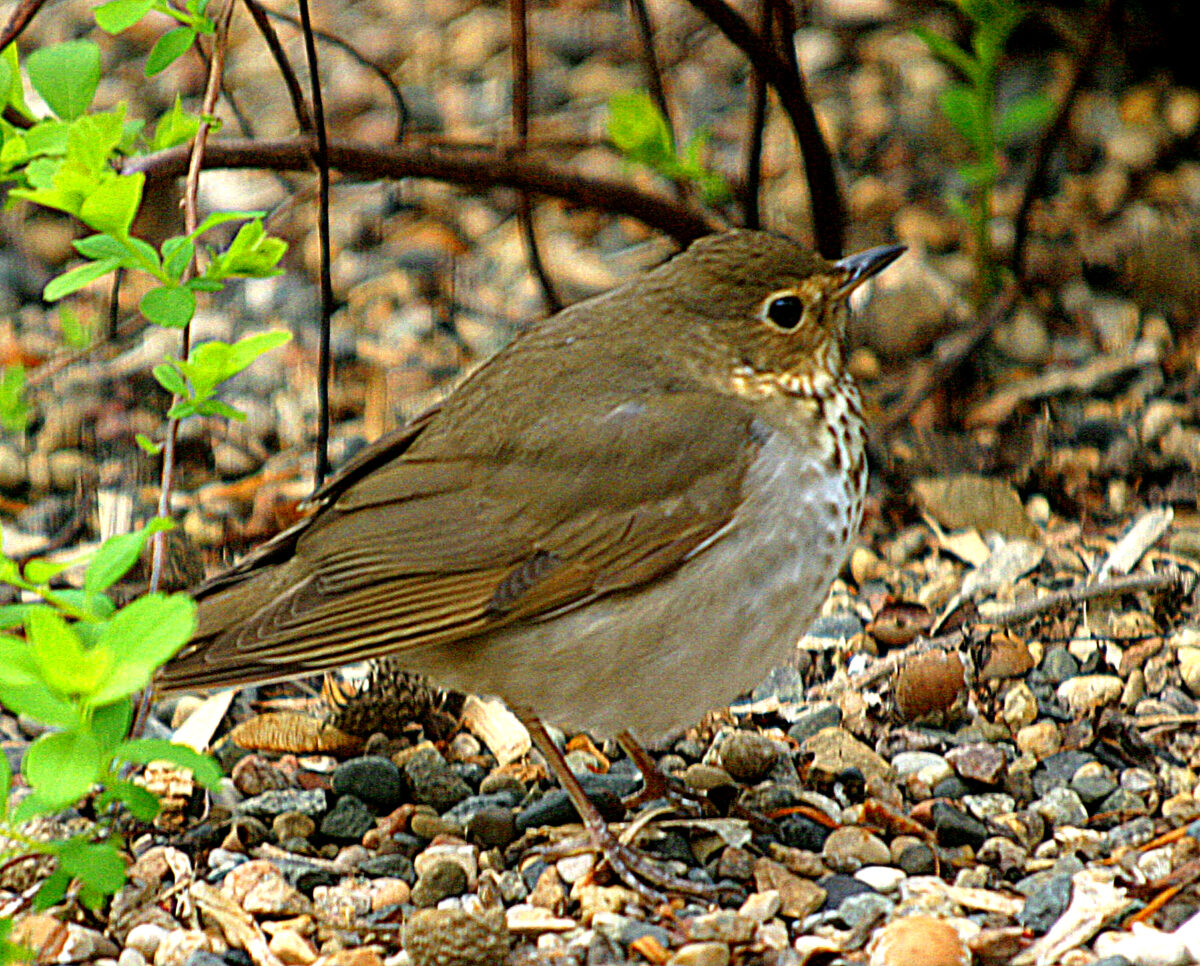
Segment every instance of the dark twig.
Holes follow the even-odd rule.
[[[744,179],[743,206],[745,227],[755,229],[761,227],[760,199],[762,168],[762,156],[765,131],[767,104],[767,89],[761,73],[757,67],[752,66],[749,88],[750,116],[746,140],[747,147],[744,168]],[[772,18],[772,0],[759,0],[759,33],[764,36],[768,35]]]
[[[1014,242],[1010,258],[1010,267],[1019,284],[1024,284],[1025,274],[1024,259],[1028,240],[1029,218],[1035,199],[1042,194],[1051,157],[1061,145],[1063,133],[1083,80],[1094,64],[1108,32],[1117,0],[1103,0],[1094,14],[1084,44],[1075,61],[1070,80],[1053,117],[1037,144],[1030,174],[1027,180],[1015,220]]]
[[[316,38],[341,50],[361,66],[375,74],[385,86],[397,112],[397,126],[393,139],[397,143],[403,140],[409,119],[408,107],[398,86],[386,70],[373,61],[344,39],[326,31],[318,29],[313,31]],[[296,17],[284,11],[266,10],[268,16],[284,21],[297,27],[301,26]]]
[[[630,0],[630,5],[638,35],[642,71],[650,97],[664,120],[673,145],[678,144],[677,134],[666,93],[661,70],[654,42],[654,31],[652,22],[644,0]],[[672,181],[677,199],[685,200],[691,191],[687,181],[675,177]]]
[[[21,0],[10,16],[4,27],[0,32],[0,51],[18,38],[47,0]]]
[[[924,400],[935,387],[944,385],[965,362],[973,356],[1000,323],[1013,310],[1019,291],[1014,283],[1003,287],[993,299],[986,311],[981,312],[972,328],[966,333],[957,333],[947,338],[948,350],[937,357],[924,372],[917,372],[905,397],[884,420],[884,429],[890,429],[904,422]]]
[[[459,184],[478,192],[497,187],[517,189],[562,199],[574,204],[631,216],[685,244],[719,229],[719,224],[706,213],[624,183],[582,176],[521,156],[498,157],[493,153],[439,151],[395,145],[378,146],[334,140],[329,145],[331,164],[340,171],[373,179],[428,178]],[[210,145],[205,155],[206,168],[259,168],[273,170],[310,170],[313,146],[311,139],[301,137],[271,141],[223,140]],[[186,165],[186,149],[174,148],[126,162],[124,172],[142,171],[151,179],[182,175]]]
[[[781,103],[791,122],[801,149],[812,207],[813,231],[817,249],[827,258],[838,258],[842,253],[845,229],[845,210],[835,173],[832,157],[821,133],[800,72],[794,68],[792,59],[780,56],[726,0],[689,0],[691,4],[712,21],[731,43],[738,47],[778,95]]]
[[[314,125],[298,78],[291,64],[266,10],[257,0],[242,0],[263,37],[278,67],[288,92],[299,127],[302,132],[308,133],[313,131]]]
[[[983,620],[989,624],[1009,625],[1019,623],[1058,610],[1063,610],[1090,600],[1113,597],[1139,592],[1158,593],[1187,590],[1188,586],[1195,581],[1195,575],[1172,565],[1161,572],[1114,577],[1089,585],[1081,584],[1026,601],[1022,601],[1000,611],[988,613]]]
[[[331,321],[334,308],[330,262],[330,221],[329,217],[330,157],[315,38],[312,28],[308,0],[299,0],[299,9],[308,67],[316,137],[315,160],[318,172],[318,229],[320,256],[321,318],[319,333],[317,390],[318,394],[318,428],[316,446],[315,487],[320,487],[329,471],[329,454],[330,410],[329,391],[331,376]]]
[[[528,26],[525,0],[509,0],[513,86],[512,111],[515,147],[523,154],[527,148],[529,129],[529,106],[530,72],[528,53]],[[518,195],[517,216],[530,266],[541,287],[547,311],[551,314],[560,310],[563,304],[542,258],[534,224],[532,199],[527,191],[520,191]]]

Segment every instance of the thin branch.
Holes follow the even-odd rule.
[[[216,27],[201,114],[202,118],[214,116],[219,95],[234,0],[226,0],[216,18]],[[202,119],[191,145],[180,146],[189,153],[184,195],[184,211],[185,233],[190,234],[198,225],[198,186],[211,124]],[[174,479],[175,457],[179,418],[169,418],[163,452],[158,517],[169,517]],[[149,593],[156,592],[161,582],[165,557],[167,533],[161,532],[153,536]],[[181,360],[190,357],[190,322],[181,333]],[[190,271],[195,275],[200,249],[198,245]]]
[[[747,147],[744,168],[743,212],[746,227],[756,229],[761,226],[760,199],[762,168],[762,156],[765,131],[767,104],[767,88],[759,69],[752,65],[749,87],[750,115],[746,140]],[[772,20],[772,6],[770,0],[759,0],[759,31],[764,37],[768,34]]]
[[[379,146],[334,140],[329,144],[331,165],[343,172],[373,179],[426,178],[456,183],[477,192],[500,186],[555,197],[580,206],[631,216],[685,244],[722,227],[710,214],[620,182],[582,176],[521,156],[496,157],[495,153],[438,151],[394,145]],[[313,144],[311,138],[300,137],[270,141],[221,140],[210,145],[203,161],[208,168],[258,168],[272,170],[311,170]],[[185,148],[173,148],[126,162],[124,172],[143,171],[149,179],[173,177],[183,174],[187,158]]]
[[[403,140],[409,119],[409,110],[399,87],[385,69],[373,61],[348,42],[334,34],[315,28],[312,32],[316,38],[341,50],[361,66],[375,74],[382,82],[392,100],[397,113],[397,124],[393,140],[397,143]],[[268,16],[284,21],[298,28],[301,26],[297,18],[287,12],[267,9]]]
[[[47,0],[22,0],[13,11],[4,27],[0,32],[0,52],[18,38]]]
[[[1022,601],[1000,611],[981,616],[981,623],[1008,625],[1019,623],[1058,610],[1063,610],[1093,599],[1115,597],[1138,592],[1157,593],[1181,591],[1186,593],[1189,586],[1194,585],[1195,575],[1172,565],[1160,573],[1136,574],[1111,578],[1089,585],[1081,584],[1026,601]]]
[[[330,426],[331,336],[332,315],[334,310],[330,259],[331,246],[329,204],[330,180],[330,155],[315,38],[312,27],[308,0],[299,0],[299,8],[308,67],[316,137],[315,159],[318,176],[318,231],[320,258],[321,315],[319,333],[317,390],[318,394],[318,427],[316,449],[315,487],[319,488],[329,472],[328,450]]]
[[[1052,120],[1038,142],[1031,171],[1024,190],[1015,220],[1015,235],[1010,260],[1011,271],[1023,285],[1025,274],[1024,258],[1028,240],[1029,218],[1034,201],[1043,191],[1050,159],[1061,144],[1066,125],[1083,80],[1093,66],[1108,32],[1117,0],[1103,0],[1094,15],[1083,48],[1076,59],[1070,80]]]
[[[529,105],[530,71],[528,53],[528,26],[525,0],[509,0],[513,85],[512,114],[516,149],[523,153],[527,150],[529,127]],[[549,313],[557,312],[564,306],[542,258],[534,224],[532,200],[528,192],[523,191],[518,194],[517,216],[530,266],[541,287],[545,304]]]
[[[782,106],[791,121],[801,151],[809,190],[814,236],[817,248],[826,258],[838,258],[842,253],[845,229],[845,210],[835,173],[832,157],[821,133],[800,72],[768,45],[739,12],[723,0],[688,0],[692,5],[712,21],[731,43],[738,47],[778,95]]]
[[[630,0],[630,5],[638,35],[642,72],[651,98],[665,122],[673,145],[678,145],[678,137],[667,98],[654,41],[654,29],[644,0]],[[677,199],[684,200],[689,196],[691,187],[687,181],[681,178],[674,178],[672,181]]]
[[[263,37],[275,61],[286,86],[299,127],[302,132],[308,133],[313,131],[314,123],[297,76],[293,68],[265,9],[257,0],[242,0]]]

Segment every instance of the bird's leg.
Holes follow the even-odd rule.
[[[692,803],[701,805],[702,809],[710,803],[706,797],[689,789],[681,782],[671,776],[666,775],[641,744],[627,731],[623,731],[616,736],[617,742],[637,768],[642,777],[643,784],[640,790],[622,800],[622,804],[629,810],[651,801],[665,799],[675,804]]]
[[[719,888],[687,880],[665,873],[635,849],[620,842],[595,806],[588,798],[584,789],[538,718],[526,712],[520,716],[534,744],[542,754],[551,770],[573,803],[593,844],[622,881],[651,903],[662,903],[667,897],[652,886],[662,890],[696,896],[709,901],[716,901],[723,892]]]

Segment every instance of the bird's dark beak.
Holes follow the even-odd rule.
[[[843,258],[834,263],[834,268],[845,275],[837,293],[841,297],[846,297],[862,283],[877,274],[893,262],[907,250],[905,245],[887,245],[872,248]]]

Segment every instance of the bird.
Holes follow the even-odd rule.
[[[590,836],[622,879],[678,888],[683,881],[650,871],[616,841],[543,725],[641,742],[677,733],[760,682],[771,668],[786,662],[824,600],[859,528],[868,478],[860,392],[846,366],[849,294],[900,256],[904,247],[886,244],[831,262],[783,234],[740,228],[701,238],[664,263],[529,326],[435,406],[363,449],[314,494],[312,514],[196,589],[197,631],[157,678],[162,690],[203,689],[291,678],[385,656],[449,689],[501,697],[526,725],[534,743],[572,799]]]

